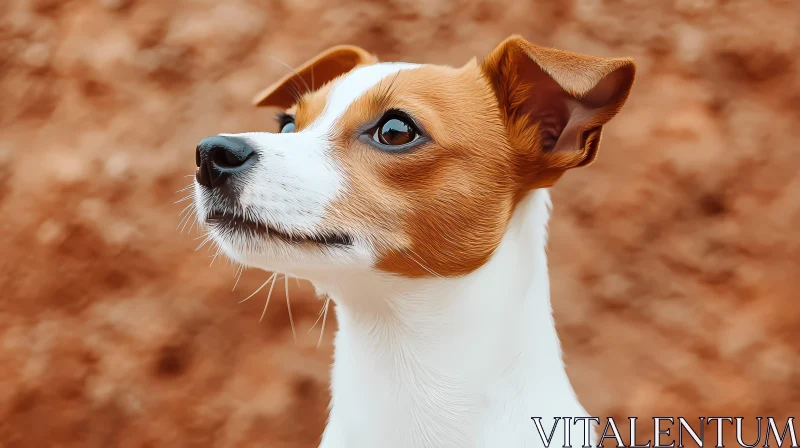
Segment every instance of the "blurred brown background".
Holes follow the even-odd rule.
[[[233,293],[234,271],[220,258],[209,268],[212,252],[193,250],[199,242],[175,230],[185,203],[175,204],[194,169],[194,145],[203,137],[217,133],[275,129],[271,110],[251,108],[250,96],[288,71],[270,56],[294,66],[331,45],[349,43],[363,46],[383,59],[458,65],[484,55],[509,34],[519,33],[536,43],[603,56],[633,56],[639,65],[637,81],[627,107],[606,129],[598,163],[567,175],[553,190],[555,208],[550,249],[554,307],[571,378],[589,413],[600,416],[790,416],[800,410],[800,312],[797,305],[800,271],[800,106],[800,1],[735,1],[713,0],[596,0],[497,2],[320,1],[3,0],[0,7],[0,447],[314,447],[326,418],[328,369],[335,320],[329,320],[321,349],[315,349],[319,328],[306,335],[322,305],[306,285],[289,284],[299,339],[294,345],[280,281],[263,323],[258,322],[266,293],[237,305],[268,277],[265,272],[247,271]]]

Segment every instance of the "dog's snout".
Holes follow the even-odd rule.
[[[255,152],[246,141],[234,137],[214,136],[203,139],[196,148],[196,164],[198,168],[196,175],[197,182],[208,188],[216,188],[222,186],[232,176],[244,171],[254,162]]]

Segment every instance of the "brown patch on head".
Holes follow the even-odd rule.
[[[472,64],[459,69],[431,66],[399,72],[373,88],[352,104],[334,127],[334,156],[344,169],[349,183],[347,196],[332,206],[329,224],[367,237],[377,248],[379,254],[378,269],[411,277],[438,275],[447,276],[466,274],[485,263],[499,243],[512,212],[519,181],[507,169],[513,162],[513,152],[509,146],[493,92],[476,65]],[[426,141],[406,152],[396,153],[379,150],[363,138],[365,124],[374,123],[388,109],[403,110],[422,126]]]
[[[325,226],[342,230],[372,242],[378,253],[377,269],[409,277],[456,276],[470,273],[487,262],[501,241],[516,204],[531,190],[552,186],[567,169],[590,164],[596,157],[602,128],[623,106],[632,85],[635,67],[631,59],[604,59],[538,47],[514,36],[501,43],[480,65],[473,61],[461,68],[430,66],[401,71],[384,79],[354,102],[338,120],[331,136],[333,156],[346,173],[347,195],[332,205]],[[399,110],[412,117],[424,136],[416,146],[402,152],[385,151],[369,141],[379,119],[389,110]],[[298,120],[306,127],[324,110],[324,94],[307,95],[298,105]]]

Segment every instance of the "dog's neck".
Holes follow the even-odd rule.
[[[340,328],[335,341],[335,361],[332,373],[332,409],[321,447],[416,447],[533,446],[542,445],[532,417],[541,417],[546,436],[550,431],[554,417],[578,417],[586,415],[575,396],[563,366],[560,345],[552,317],[545,250],[550,199],[546,190],[534,191],[518,205],[501,244],[489,262],[471,274],[459,278],[405,279],[367,275],[342,276],[316,285],[334,299]],[[582,441],[582,428],[575,427],[572,440]],[[563,435],[563,427],[558,426],[556,440]]]

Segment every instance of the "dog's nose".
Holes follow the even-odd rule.
[[[219,136],[214,136],[203,139],[196,148],[196,164],[198,168],[196,175],[197,182],[208,188],[216,188],[221,186],[232,176],[242,172],[254,162],[255,151],[244,140],[233,137]]]

